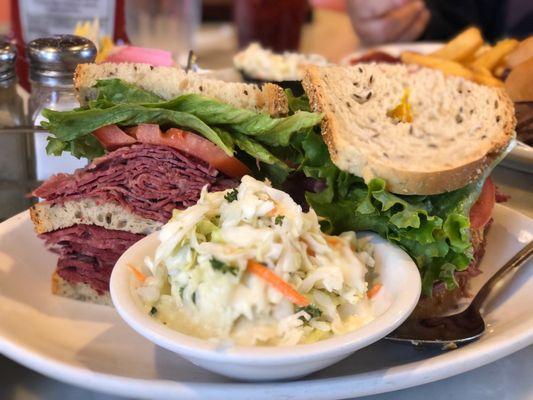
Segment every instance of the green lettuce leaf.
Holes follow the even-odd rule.
[[[48,130],[58,139],[64,141],[71,141],[88,136],[95,137],[90,134],[100,127],[112,124],[124,126],[133,126],[143,123],[153,123],[166,126],[177,126],[196,131],[220,147],[229,155],[233,155],[232,149],[227,146],[218,134],[200,119],[191,114],[172,110],[153,108],[147,108],[139,105],[119,104],[103,109],[95,108],[91,109],[68,111],[56,111],[47,109],[43,111],[43,115],[49,121],[41,123],[43,127]]]
[[[237,133],[233,133],[232,137],[238,147],[257,160],[270,165],[275,165],[280,168],[284,170],[289,171],[289,167],[279,159],[276,157],[267,149],[262,145],[252,140],[248,137],[242,134]]]
[[[286,147],[294,135],[314,127],[322,117],[318,114],[307,112],[299,112],[284,118],[274,118],[269,115],[245,109],[240,109],[203,96],[192,94],[183,95],[169,101],[165,101],[155,94],[117,79],[97,81],[93,89],[97,91],[95,99],[88,102],[87,106],[70,111],[60,112],[46,109],[43,114],[49,121],[42,124],[51,134],[47,148],[50,154],[58,155],[65,151],[70,151],[74,156],[91,158],[103,154],[104,150],[98,141],[92,136],[92,132],[101,127],[112,124],[126,127],[146,123],[160,124],[163,128],[178,127],[197,132],[221,148],[230,156],[234,155],[236,142],[238,148],[248,155],[252,164],[259,162],[268,165],[267,169],[276,174],[278,180],[287,175],[289,168],[270,151],[272,147]]]
[[[107,102],[115,104],[136,104],[155,103],[163,101],[163,99],[155,94],[146,90],[142,89],[135,85],[131,84],[119,79],[108,79],[104,80],[100,80],[92,87],[98,91],[97,102],[90,103],[93,107],[97,106],[98,102]]]
[[[479,195],[484,179],[463,188],[446,194],[430,196],[405,196],[393,194],[387,191],[383,179],[374,179],[366,184],[362,179],[341,171],[332,163],[326,146],[317,132],[309,131],[304,139],[299,142],[300,150],[303,154],[300,170],[308,177],[320,179],[326,182],[326,189],[318,193],[306,193],[306,199],[310,206],[323,218],[322,225],[325,231],[336,234],[349,230],[359,231],[366,230],[374,231],[407,251],[417,264],[422,276],[424,293],[430,296],[435,281],[443,281],[448,289],[456,287],[454,272],[466,269],[472,258],[472,247],[470,239],[469,210]]]
[[[293,134],[300,131],[313,127],[321,120],[321,114],[300,111],[293,115],[283,118],[274,118],[267,114],[254,112],[250,110],[237,108],[228,104],[194,94],[188,94],[169,101],[160,103],[144,104],[145,107],[161,108],[188,113],[194,115],[209,125],[224,125],[228,130],[238,132],[244,135],[256,137],[258,141],[273,146],[287,146]]]
[[[234,133],[233,136],[237,147],[243,151],[251,157],[251,161],[247,163],[253,171],[253,175],[259,179],[268,178],[277,187],[281,186],[287,178],[292,170],[290,167],[270,152],[266,147],[246,136],[238,133]]]
[[[305,94],[299,97],[295,97],[291,89],[285,89],[285,93],[287,98],[290,111],[294,113],[298,111],[302,111],[311,112],[308,98]]]
[[[257,136],[257,140],[272,146],[287,146],[294,133],[313,127],[321,120],[320,114],[301,111],[284,118],[274,118],[267,114],[261,113],[246,109],[238,108],[228,104],[196,94],[187,94],[168,101],[164,101],[154,94],[116,79],[110,80],[98,81],[95,87],[99,90],[98,101],[92,105],[115,103],[140,104],[145,107],[171,110],[191,114],[202,120],[206,124],[212,126],[224,125],[229,131],[235,131],[250,136]],[[130,95],[133,100],[129,101]],[[146,102],[141,100],[150,99]]]

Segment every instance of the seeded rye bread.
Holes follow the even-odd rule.
[[[98,304],[112,306],[111,294],[107,293],[100,294],[89,285],[84,283],[74,283],[68,282],[62,278],[55,272],[52,274],[52,293],[56,295],[77,300]]]
[[[30,210],[30,215],[33,222],[36,233],[40,234],[70,227],[79,224],[94,225],[113,230],[120,230],[138,234],[150,234],[163,225],[158,221],[151,220],[135,215],[117,203],[112,201],[100,202],[90,198],[77,200],[70,200],[60,204],[52,204],[45,202],[35,204]]]
[[[162,225],[159,221],[155,221],[140,217],[130,212],[116,202],[99,203],[92,198],[78,200],[72,200],[59,204],[52,205],[45,202],[35,204],[30,210],[30,214],[36,233],[40,234],[66,228],[78,224],[96,225],[107,229],[127,231],[133,233],[148,234],[156,230]],[[107,305],[112,305],[109,293],[100,294],[88,284],[82,283],[72,283],[65,280],[54,272],[51,285],[52,293],[60,296],[93,303]]]
[[[74,79],[75,87],[79,95],[79,100],[82,105],[95,97],[96,91],[92,87],[98,80],[114,78],[118,78],[152,92],[167,100],[174,98],[179,95],[193,93],[207,96],[239,108],[243,108],[267,113],[274,116],[284,115],[288,113],[288,104],[287,99],[282,88],[274,84],[267,83],[260,88],[256,85],[234,82],[227,82],[209,78],[193,72],[186,72],[182,69],[174,67],[154,67],[144,64],[120,63],[122,64],[105,63],[101,64],[80,64],[76,69]]]
[[[385,179],[389,190],[396,193],[429,195],[453,190],[464,186],[478,178],[486,167],[503,151],[514,136],[516,123],[513,104],[503,89],[479,85],[459,77],[447,77],[439,71],[413,65],[375,63],[349,67],[324,67],[310,66],[302,83],[309,97],[312,110],[323,113],[322,132],[330,151],[333,162],[341,169],[362,177],[367,181],[375,177]],[[406,88],[409,92],[408,101],[412,108],[413,123],[399,122],[387,116],[387,112],[400,104]]]

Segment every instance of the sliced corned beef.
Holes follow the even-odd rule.
[[[114,265],[123,252],[136,242],[145,236],[117,230],[108,230],[101,227],[90,225],[76,225],[71,227],[39,235],[51,250],[59,255],[57,266],[57,274],[70,283],[86,283],[101,294],[109,291],[109,279]]]
[[[204,186],[213,191],[226,189],[237,186],[238,182],[223,175],[203,161],[167,146],[146,144],[135,144],[130,146],[120,148],[94,160],[90,165],[71,174],[58,174],[41,185],[33,194],[53,204],[84,198],[93,198],[100,202],[115,201],[133,213],[145,218],[165,222],[170,218],[173,208],[183,209],[196,203]],[[50,249],[59,255],[56,273],[69,283],[87,283],[100,294],[108,292],[111,272],[118,258],[132,245],[144,236],[123,231],[111,230],[91,225],[77,225],[40,235]]]
[[[204,162],[167,146],[138,144],[127,147],[123,147],[94,160],[88,167],[77,170],[73,175],[61,174],[55,175],[34,191],[34,195],[53,203],[60,203],[64,201],[90,197],[103,201],[115,201],[137,215],[154,220],[165,222],[171,217],[172,210],[176,208],[181,209],[194,205],[198,199],[202,188],[207,184],[210,191],[223,190],[237,186],[238,182],[223,175]]]

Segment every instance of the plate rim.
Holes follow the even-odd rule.
[[[382,369],[356,374],[350,374],[320,379],[303,379],[286,382],[251,383],[235,382],[194,382],[186,383],[175,380],[154,380],[113,375],[90,370],[63,362],[31,349],[14,339],[7,339],[0,334],[0,353],[26,367],[54,379],[88,389],[110,394],[148,398],[160,397],[185,399],[218,398],[223,399],[229,396],[235,399],[266,398],[293,393],[292,399],[307,399],[312,394],[314,398],[345,398],[390,392],[444,379],[485,365],[533,344],[533,330],[528,330],[529,319],[506,330],[505,335],[499,335],[487,342],[476,342],[457,350],[461,352],[461,363],[454,362],[456,351],[441,354],[435,357],[416,361],[387,368],[387,373]],[[533,224],[532,219],[511,208],[497,204],[498,213],[506,213],[514,219],[523,219],[525,224]],[[8,225],[21,223],[30,216],[26,210],[1,224]],[[324,386],[328,387],[327,395],[317,391]],[[509,218],[502,218],[502,225],[506,225]],[[422,367],[421,375],[412,373]],[[357,387],[357,381],[365,384]]]

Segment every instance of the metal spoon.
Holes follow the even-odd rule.
[[[511,271],[523,265],[533,253],[533,240],[521,250],[488,280],[478,292],[467,309],[460,313],[443,317],[416,319],[409,319],[385,338],[392,341],[410,343],[416,346],[438,346],[444,350],[452,349],[475,340],[482,336],[485,330],[485,323],[480,312],[483,303],[496,284]]]

